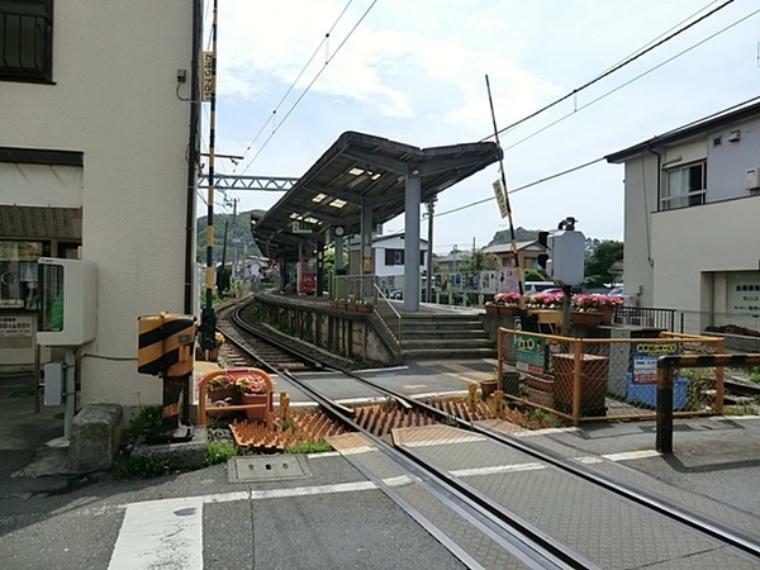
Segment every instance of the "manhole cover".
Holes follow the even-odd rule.
[[[266,481],[296,479],[312,477],[312,474],[304,457],[300,456],[272,455],[268,456],[248,457],[237,457],[228,463],[229,482],[243,482]]]

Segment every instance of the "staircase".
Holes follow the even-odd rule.
[[[477,316],[466,314],[405,314],[402,320],[402,333],[401,352],[404,360],[433,359],[483,358],[495,358],[497,355],[494,341],[489,338]]]

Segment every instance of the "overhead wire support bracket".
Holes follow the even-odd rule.
[[[214,188],[218,190],[237,190],[260,191],[286,191],[292,188],[299,179],[295,177],[284,177],[258,176],[214,173]],[[198,179],[198,184],[199,188],[208,188],[209,184],[209,174],[201,174]]]

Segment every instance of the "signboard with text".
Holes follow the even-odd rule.
[[[202,70],[201,101],[210,101],[211,96],[214,91],[213,57],[213,52],[209,51],[204,51],[202,54]]]
[[[641,342],[634,345],[631,355],[631,364],[632,382],[635,384],[656,384],[657,380],[657,361],[659,357],[676,354],[678,351],[678,347],[676,343],[655,343]]]
[[[545,342],[542,338],[519,334],[515,336],[515,355],[516,367],[518,370],[532,374],[540,375],[544,373],[545,367]]]
[[[499,208],[502,219],[508,217],[507,204],[506,191],[503,184],[502,185],[501,179],[497,179],[492,185]]]
[[[33,321],[34,317],[21,315],[15,316],[4,316],[0,315],[0,338],[25,337],[31,337],[33,333]]]

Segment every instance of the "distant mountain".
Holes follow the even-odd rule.
[[[267,212],[263,210],[256,209],[251,211],[239,212],[234,220],[233,215],[214,211],[214,262],[221,262],[222,258],[225,222],[228,222],[227,257],[227,261],[234,261],[236,253],[238,258],[244,256],[262,256],[262,253],[253,239],[250,228],[250,217],[253,212],[258,218]],[[197,253],[196,257],[199,262],[205,262],[206,257],[205,248],[205,233],[207,225],[207,216],[196,219],[197,241]]]
[[[517,227],[515,230],[515,238],[517,242],[523,242],[536,240],[540,230],[531,230],[521,227]],[[507,243],[511,242],[511,238],[509,229],[501,230],[496,232],[488,246]]]

